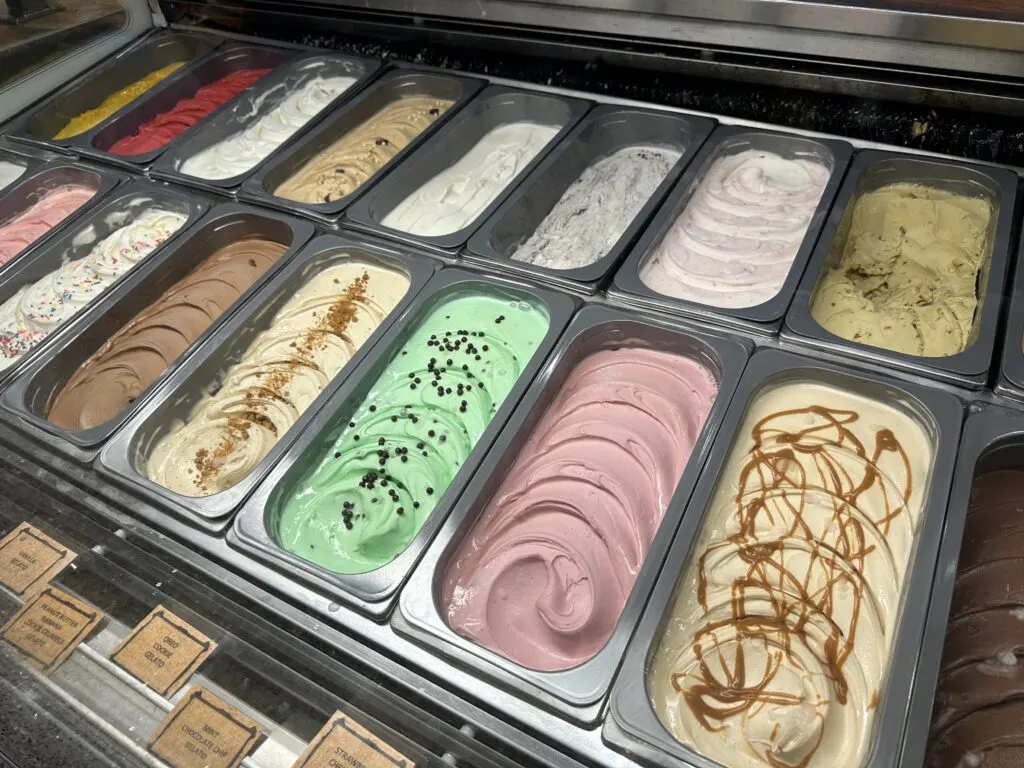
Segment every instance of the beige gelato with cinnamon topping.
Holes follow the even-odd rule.
[[[208,496],[232,487],[247,476],[327,386],[401,300],[410,286],[406,274],[355,258],[315,273],[277,312],[236,363],[226,370],[217,389],[199,400],[183,423],[176,424],[154,447],[147,464],[149,479],[185,496]]]

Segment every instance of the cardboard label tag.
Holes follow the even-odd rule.
[[[159,694],[167,698],[173,696],[218,646],[215,642],[162,606],[159,605],[126,636],[109,655],[110,660]]]
[[[292,768],[300,768],[411,768],[416,763],[378,738],[343,712],[338,710],[309,744]]]
[[[48,675],[61,664],[90,633],[104,616],[99,610],[49,584],[28,601],[22,607],[0,631],[4,642],[16,648],[28,657],[30,663]]]
[[[236,768],[254,747],[263,732],[258,724],[201,686],[197,686],[190,689],[150,736],[148,750],[175,768]]]
[[[53,539],[27,523],[22,523],[0,541],[0,582],[20,596],[29,594],[44,586],[75,558],[76,554]]]

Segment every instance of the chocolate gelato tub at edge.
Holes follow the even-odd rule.
[[[785,335],[790,340],[873,361],[884,360],[885,364],[974,389],[984,386],[993,357],[999,316],[1010,258],[1009,250],[1016,195],[1016,175],[1007,170],[873,151],[858,153],[786,318]]]
[[[616,680],[602,738],[616,749],[653,765],[751,768],[787,764],[819,768],[897,767],[946,506],[963,414],[963,404],[952,394],[819,362],[778,350],[761,350],[751,357],[666,561],[675,564],[662,572]]]
[[[562,139],[591,107],[591,102],[503,86],[489,86],[410,156],[345,211],[345,220],[353,227],[450,254],[463,246],[472,234],[555,145]]]
[[[186,144],[204,123],[227,108],[239,95],[295,56],[292,50],[245,45],[219,50],[183,72],[164,87],[141,97],[104,124],[76,149],[85,155],[128,168],[146,167],[166,151]]]
[[[225,109],[201,124],[185,144],[163,154],[154,164],[151,173],[155,178],[163,178],[219,192],[229,192],[240,185],[267,162],[281,153],[335,107],[358,92],[382,65],[375,61],[317,53],[299,57],[281,66],[246,90]]]
[[[0,377],[6,377],[40,353],[52,339],[73,331],[76,321],[84,311],[139,265],[159,253],[162,247],[183,232],[203,214],[208,206],[204,201],[190,198],[163,185],[136,179],[123,185],[72,223],[46,245],[32,250],[16,260],[0,276]]]
[[[202,34],[164,32],[144,38],[137,44],[109,58],[43,101],[42,105],[31,109],[8,125],[4,132],[15,139],[66,152],[73,151],[106,121],[150,93],[162,87],[212,51],[219,41],[216,37]]]
[[[375,617],[383,618],[405,579],[451,509],[576,309],[576,302],[566,296],[448,268],[430,280],[413,307],[388,332],[356,374],[348,379],[310,422],[301,442],[293,444],[237,515],[228,535],[229,543],[311,584],[319,591]]]
[[[37,167],[34,171],[24,174],[0,195],[0,281],[4,275],[4,268],[9,267],[38,247],[42,247],[53,237],[90,210],[125,178],[121,173],[100,169],[70,161],[56,160]]]
[[[396,631],[583,725],[597,722],[603,701],[753,345],[731,337],[670,325],[611,307],[587,306],[575,317],[554,354],[531,387],[402,592],[392,624]]]
[[[773,335],[780,326],[842,180],[853,149],[843,141],[800,136],[735,126],[719,126],[701,149],[615,275],[611,293],[616,299],[649,308],[704,319],[759,334]]]
[[[167,509],[199,526],[219,530],[229,524],[229,516],[306,427],[320,408],[364,360],[398,316],[402,316],[434,272],[434,260],[356,236],[327,236],[315,238],[185,363],[138,414],[101,452],[98,471],[157,507]]]
[[[290,210],[331,225],[349,205],[413,151],[465,105],[484,85],[484,81],[434,72],[422,72],[404,68],[387,72],[344,106],[332,113],[299,141],[245,183],[239,193],[239,198]]]
[[[959,766],[1002,768],[1024,764],[1024,697],[1024,515],[1024,417],[1019,412],[985,405],[969,416],[964,429],[917,671],[901,765],[909,768]]]
[[[565,287],[595,292],[641,231],[670,188],[714,127],[714,122],[700,117],[614,106],[597,106],[506,200],[470,240],[463,256],[493,268],[547,281]]]
[[[145,403],[155,390],[313,235],[313,225],[286,216],[226,203],[211,210],[185,236],[136,269],[84,313],[74,336],[63,337],[32,362],[2,395],[1,406],[15,416],[11,424],[42,437],[52,448],[81,460],[92,460],[101,445]]]

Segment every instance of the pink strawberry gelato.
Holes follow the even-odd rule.
[[[567,669],[587,661],[602,648],[611,635],[719,389],[713,374],[701,364],[684,356],[633,345],[595,352],[576,365],[515,461],[506,478],[452,558],[442,581],[442,607],[452,630],[527,668],[545,671]]]
[[[66,185],[42,193],[38,200],[26,210],[0,226],[0,265],[4,265],[56,226],[86,203],[96,194],[96,190],[81,185]]]

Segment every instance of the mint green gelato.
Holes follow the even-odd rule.
[[[307,471],[278,496],[270,519],[278,521],[271,533],[286,550],[334,572],[352,574],[374,570],[392,561],[408,546],[472,450],[546,334],[550,320],[542,307],[493,290],[456,288],[423,317],[407,341],[397,352],[358,408],[339,410],[336,423],[324,430]]]

